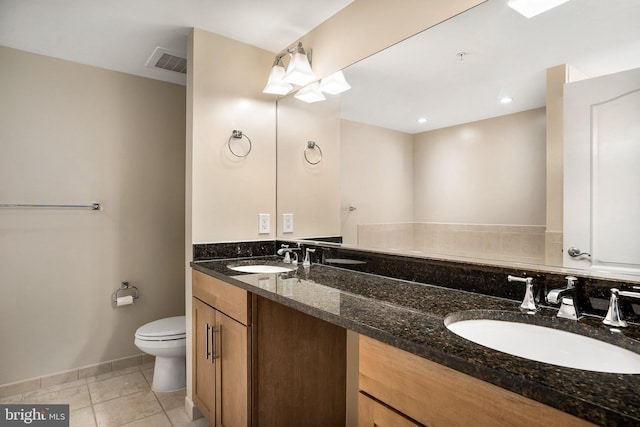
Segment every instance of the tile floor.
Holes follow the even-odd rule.
[[[184,411],[185,390],[167,393],[157,393],[152,391],[150,386],[153,375],[153,363],[150,363],[107,373],[96,376],[57,385],[0,399],[0,403],[70,404],[70,426],[87,427],[127,426],[134,427],[181,427],[185,426],[202,427],[210,427],[204,417],[194,421],[189,420]]]

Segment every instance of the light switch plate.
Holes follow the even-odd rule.
[[[283,233],[293,233],[294,229],[293,224],[293,215],[292,213],[282,214],[282,227]]]
[[[261,213],[260,215],[259,213],[259,228],[258,230],[259,234],[266,234],[270,233],[270,214],[265,214]]]

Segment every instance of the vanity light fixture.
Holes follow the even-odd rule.
[[[313,72],[308,58],[302,46],[302,42],[299,42],[296,48],[292,51],[288,52],[292,55],[286,73],[283,78],[285,82],[299,86],[303,86],[317,79],[316,75]]]
[[[320,82],[320,91],[333,95],[337,95],[352,88],[347,82],[342,71],[338,71],[324,78]]]
[[[320,89],[320,85],[316,82],[299,90],[294,96],[294,97],[307,103],[312,103],[322,101],[324,101],[326,98]]]
[[[507,5],[527,18],[531,18],[547,11],[569,1],[570,0],[508,0]]]
[[[282,80],[285,74],[285,68],[281,64],[281,60],[284,55],[278,55],[275,60],[269,75],[268,81],[264,89],[263,88],[263,93],[273,94],[280,95],[285,95],[291,91],[294,87],[289,83]]]

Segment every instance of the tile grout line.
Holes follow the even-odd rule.
[[[89,377],[80,378],[62,383],[56,384],[40,390],[44,393],[47,388],[55,388],[47,392],[52,393],[58,393],[75,387],[85,386],[89,401],[89,405],[85,407],[74,409],[78,411],[86,408],[90,408],[93,421],[96,426],[98,426],[98,419],[96,414],[95,405],[104,403],[119,398],[129,396],[127,395],[114,397],[100,402],[94,402],[94,396],[91,390],[90,384],[102,382],[114,378],[135,373],[141,374],[150,391],[152,392],[156,403],[160,406],[161,412],[142,418],[130,421],[133,422],[146,419],[162,413],[172,427],[177,426],[169,415],[167,408],[165,408],[159,395],[152,388],[152,380],[145,375],[144,370],[154,369],[153,362],[147,363],[111,371]],[[17,403],[24,403],[27,394],[36,392],[33,396],[38,396],[36,391],[27,391],[14,395],[18,401]],[[116,374],[107,376],[106,378],[98,379],[101,375]],[[74,383],[79,383],[74,386],[66,386]]]
[[[140,365],[139,370],[146,382],[149,386],[150,390],[153,394],[156,401],[160,407],[164,415],[169,422],[169,424],[173,427],[175,427],[165,408],[159,398],[157,393],[152,389],[152,382],[150,383],[148,379],[144,374],[143,370]],[[154,414],[134,421],[144,420],[144,419],[152,417],[156,415]]]
[[[89,397],[91,411],[94,423],[95,426],[98,427],[98,422],[94,408],[93,398],[91,392],[91,388],[89,387],[89,383],[87,377],[85,377],[85,380]]]

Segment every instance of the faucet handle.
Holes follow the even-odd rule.
[[[311,265],[310,260],[310,255],[308,254],[315,252],[315,249],[307,248],[306,247],[305,257],[303,262],[303,266],[309,266]]]
[[[578,279],[577,277],[573,276],[566,276],[565,278],[567,281],[567,289],[570,289],[576,286]]]
[[[624,320],[619,308],[619,297],[620,291],[616,288],[612,288],[611,291],[610,301],[608,311],[604,320],[603,319],[603,324],[615,327],[627,327],[628,325],[626,321]]]
[[[521,310],[526,311],[530,313],[535,313],[538,309],[537,303],[536,303],[533,290],[533,278],[529,277],[523,278],[510,275],[507,278],[509,282],[515,281],[516,282],[523,282],[526,284],[525,295],[521,304],[520,307]]]
[[[533,278],[527,278],[530,279],[525,282],[526,284],[525,295],[519,309],[529,312],[536,312],[538,309],[537,303],[536,303],[533,290]]]

